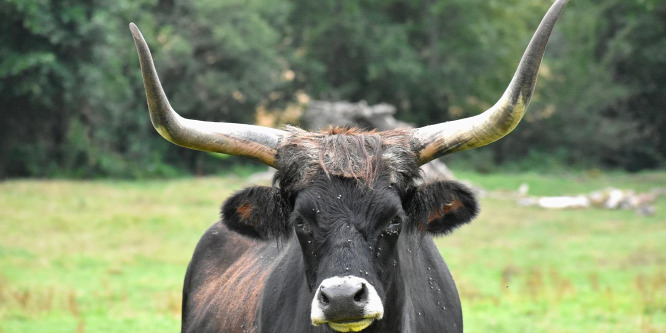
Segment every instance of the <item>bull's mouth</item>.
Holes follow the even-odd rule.
[[[368,318],[357,321],[353,322],[341,322],[343,323],[328,322],[328,325],[334,330],[340,332],[357,332],[362,330],[366,328],[372,324],[375,318]]]
[[[362,330],[366,328],[371,325],[375,321],[375,316],[370,318],[365,318],[358,320],[352,321],[334,322],[330,321],[313,324],[318,325],[324,324],[328,324],[333,330],[340,332],[357,332]]]

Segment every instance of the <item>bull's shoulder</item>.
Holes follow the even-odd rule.
[[[192,257],[190,264],[188,268],[188,272],[195,270],[200,271],[207,272],[224,270],[230,266],[250,248],[257,245],[258,242],[230,231],[220,220],[209,227],[199,240]]]
[[[227,229],[220,221],[210,227],[199,240],[187,270],[183,290],[182,332],[244,332],[251,331],[255,320],[258,303],[263,285],[262,281],[267,273],[261,266],[262,253],[266,252],[267,244],[247,238]]]

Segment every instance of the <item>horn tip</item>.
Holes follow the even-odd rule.
[[[129,27],[134,38],[138,40],[144,39],[140,31],[136,25],[132,22],[129,25]]]

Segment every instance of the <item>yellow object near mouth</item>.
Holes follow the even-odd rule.
[[[340,332],[357,332],[362,330],[366,328],[371,325],[375,318],[368,318],[364,319],[354,322],[344,323],[340,323],[328,322],[327,324],[334,330]]]

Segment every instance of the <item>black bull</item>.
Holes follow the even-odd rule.
[[[374,180],[372,187],[360,187],[356,180],[334,176],[319,175],[293,197],[275,200],[282,190],[266,187],[254,187],[241,191],[226,201],[223,208],[223,222],[215,223],[203,236],[196,249],[185,279],[183,306],[183,332],[328,332],[332,330],[323,323],[342,331],[356,331],[364,328],[363,319],[369,319],[367,332],[462,332],[462,314],[456,287],[445,263],[429,235],[445,233],[472,218],[478,209],[470,191],[455,182],[442,182],[414,187],[404,191],[381,175]],[[315,294],[322,289],[325,279],[347,276],[359,277],[364,280],[359,288],[341,296],[339,300],[330,299],[323,305],[325,316],[313,319],[312,307],[319,307],[320,299]],[[362,310],[370,303],[370,291],[376,292],[381,302],[382,311],[368,314]],[[285,238],[283,242],[265,241],[280,233]],[[243,237],[229,229],[255,238]],[[336,308],[335,301],[343,305]]]
[[[341,332],[462,332],[462,313],[456,287],[445,263],[433,243],[432,236],[443,235],[474,218],[478,210],[476,201],[468,188],[455,182],[439,182],[419,185],[419,166],[444,155],[489,144],[511,132],[522,118],[532,95],[541,61],[550,32],[567,0],[556,0],[535,32],[506,91],[495,105],[477,116],[413,129],[401,129],[382,132],[364,132],[354,129],[333,129],[316,133],[289,127],[281,130],[250,125],[205,122],[183,118],[173,110],[162,88],[147,45],[137,27],[130,23],[140,60],[151,120],[157,131],[169,141],[188,148],[250,157],[277,168],[273,187],[252,187],[236,193],[223,204],[221,221],[213,225],[201,238],[187,270],[183,292],[182,331],[187,332]]]

